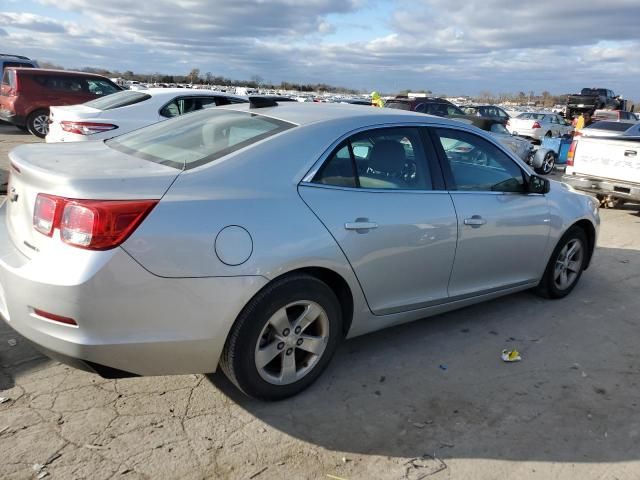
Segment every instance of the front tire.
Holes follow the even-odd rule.
[[[248,396],[264,400],[280,400],[297,394],[312,384],[327,366],[342,338],[342,315],[339,302],[334,292],[321,280],[306,274],[295,274],[276,281],[269,285],[248,303],[238,318],[228,338],[220,360],[220,366],[229,380]]]
[[[29,132],[34,135],[40,138],[45,138],[48,132],[49,128],[49,114],[48,110],[41,109],[33,112],[28,116],[26,125]]]
[[[558,243],[548,263],[543,276],[539,284],[536,289],[536,293],[546,298],[556,299],[565,297],[571,292],[578,282],[581,276],[585,266],[588,254],[588,239],[583,229],[574,226],[565,233]]]

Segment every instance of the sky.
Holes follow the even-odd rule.
[[[391,93],[407,89],[426,89],[451,95],[476,95],[489,90],[492,94],[547,91],[556,94],[578,91],[583,87],[607,87],[627,98],[640,100],[640,0],[535,0],[523,3],[512,0],[157,0],[107,0],[0,0],[0,51],[25,55],[71,68],[95,67],[140,73],[188,74],[192,68],[236,79],[248,79],[257,74],[268,82],[325,83],[364,90]]]

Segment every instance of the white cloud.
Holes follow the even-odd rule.
[[[151,8],[138,8],[128,0],[97,2],[90,0],[40,0],[50,12],[52,8],[72,12],[72,22],[23,13],[0,13],[0,24],[3,48],[73,67],[90,66],[145,72],[186,73],[191,67],[236,78],[247,78],[255,73],[270,81],[324,82],[360,88],[390,91],[411,87],[458,93],[473,93],[482,90],[501,92],[524,90],[567,92],[589,85],[601,85],[640,99],[640,92],[634,79],[640,72],[640,29],[637,24],[640,13],[638,0],[609,0],[605,2],[541,0],[515,4],[510,0],[397,0],[386,24],[370,14],[377,0],[262,0],[256,1],[156,0]],[[367,30],[368,40],[338,42],[345,30],[354,20]],[[39,42],[31,41],[37,31]],[[342,16],[350,21],[336,22]]]

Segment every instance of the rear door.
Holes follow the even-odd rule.
[[[432,132],[436,148],[440,153],[444,175],[458,216],[458,240],[456,254],[448,290],[452,299],[490,292],[535,282],[542,273],[544,253],[548,242],[550,215],[545,195],[526,193],[524,172],[516,162],[494,144],[475,134],[451,128],[434,128]]]
[[[415,309],[447,301],[447,286],[455,252],[457,229],[457,219],[451,198],[445,190],[435,153],[428,142],[426,151],[421,129],[414,127],[372,129],[357,134],[340,143],[329,156],[314,177],[300,185],[299,191],[302,198],[329,230],[347,257],[362,287],[370,307],[375,314],[384,314]]]

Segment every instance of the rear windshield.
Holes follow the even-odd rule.
[[[410,111],[411,109],[411,102],[397,101],[390,100],[385,103],[385,107],[402,110]]]
[[[518,119],[529,120],[540,120],[544,119],[545,115],[544,114],[534,113],[523,113],[517,116]]]
[[[617,120],[619,118],[618,113],[619,112],[611,111],[596,111],[593,117],[597,117],[603,119],[613,119]]]
[[[147,100],[152,97],[148,94],[139,92],[140,91],[123,91],[115,93],[84,103],[86,106],[100,110],[108,110],[131,105]]]
[[[602,95],[606,95],[606,89],[599,89],[583,88],[581,91],[581,95],[591,95],[595,96]]]
[[[293,128],[294,124],[252,113],[220,109],[206,109],[169,120],[108,140],[106,144],[112,148],[147,160],[180,169],[191,169],[213,161],[235,151],[281,132]]]
[[[621,132],[628,130],[632,124],[631,123],[602,121],[600,122],[596,122],[584,128],[589,129],[593,129],[614,131]]]

